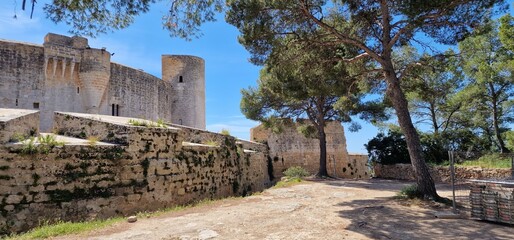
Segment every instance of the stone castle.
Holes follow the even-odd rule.
[[[47,34],[43,46],[0,40],[0,235],[27,230],[44,221],[81,221],[87,219],[126,215],[194,202],[200,199],[247,195],[271,186],[290,166],[302,166],[312,174],[316,173],[319,163],[319,140],[305,137],[296,131],[297,123],[290,122],[279,135],[259,126],[251,130],[251,141],[240,140],[228,135],[205,131],[205,102],[204,61],[199,57],[163,55],[162,60],[162,80],[140,70],[109,62],[111,54],[106,50],[89,48],[86,38]],[[331,121],[327,126],[327,166],[330,175],[338,177],[369,178],[366,156],[347,154],[343,125]],[[158,119],[164,119],[166,124],[133,125],[131,121],[150,123]],[[53,135],[60,144],[48,140],[47,135]],[[39,133],[51,130],[54,134]]]
[[[162,80],[143,71],[118,64],[110,61],[111,54],[105,48],[99,49],[89,47],[87,38],[79,37],[69,37],[50,33],[45,36],[43,46],[39,45],[0,40],[0,107],[9,108],[32,109],[40,111],[41,127],[42,131],[49,131],[52,127],[53,111],[73,112],[142,118],[154,120],[160,119],[177,124],[201,129],[205,129],[205,87],[204,60],[196,56],[162,55]]]

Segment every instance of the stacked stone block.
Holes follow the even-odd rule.
[[[185,142],[188,132],[174,127],[158,128],[154,127],[132,126],[124,118],[72,113],[55,113],[55,131],[62,135],[86,139],[92,136],[111,145],[80,145],[68,144],[52,148],[49,152],[23,153],[24,144],[5,144],[0,146],[0,233],[8,233],[26,230],[37,225],[41,221],[78,221],[95,218],[105,218],[117,215],[129,215],[141,211],[149,211],[193,202],[202,199],[246,195],[271,185],[267,170],[267,152],[248,152],[230,136],[224,136],[219,146],[212,146]]]

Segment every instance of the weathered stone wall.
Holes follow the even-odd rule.
[[[170,121],[171,117],[171,107],[172,103],[171,98],[172,94],[171,89],[171,85],[152,75],[139,70],[124,66],[119,64],[111,63],[111,76],[107,94],[101,106],[101,114],[112,115],[112,104],[119,105],[119,115],[121,116],[142,118],[154,120],[163,119]]]
[[[348,165],[343,167],[343,172],[349,172],[349,177],[358,178],[367,178],[371,177],[370,174],[371,169],[368,163],[368,156],[364,154],[353,153],[349,153],[348,158]]]
[[[511,177],[511,169],[489,169],[478,167],[456,167],[455,169],[456,179],[507,179]],[[404,164],[384,165],[378,164],[374,166],[374,177],[390,179],[409,180],[415,180],[414,172],[411,164]],[[437,166],[429,166],[429,170],[434,181],[447,183],[451,182],[451,173],[449,167]]]
[[[247,151],[230,136],[226,136],[219,146],[212,146],[183,142],[189,132],[174,128],[151,128],[126,125],[126,118],[110,117],[95,115],[56,113],[54,126],[56,131],[67,136],[85,138],[95,136],[102,141],[117,144],[111,145],[68,145],[53,148],[48,153],[22,154],[23,144],[0,145],[0,228],[3,233],[24,230],[35,226],[42,220],[80,220],[132,214],[139,211],[149,211],[208,198],[218,198],[236,195],[243,195],[264,189],[270,184],[267,168],[268,153]]]
[[[269,150],[273,165],[273,172],[275,177],[283,176],[283,171],[292,166],[301,166],[312,174],[316,174],[319,169],[319,158],[320,154],[319,141],[317,138],[307,138],[296,130],[299,125],[307,124],[307,120],[297,123],[287,122],[280,133],[275,133],[261,125],[251,129],[251,141],[264,142],[269,146]],[[364,167],[367,161],[363,162],[361,158],[354,158],[350,161],[346,148],[346,141],[342,125],[338,122],[327,122],[326,128],[327,152],[327,168],[329,175],[338,177],[355,178],[368,178],[369,176],[367,167]]]
[[[44,46],[10,41],[0,40],[0,107],[40,110],[40,126],[43,131],[49,131],[52,127],[53,111],[74,112],[125,116],[155,120],[160,119],[185,125],[205,129],[205,76],[203,59],[191,56],[163,56],[163,76],[167,77],[165,81],[142,71],[111,62],[110,53],[105,49],[90,48],[86,38],[78,37],[69,37],[50,33],[45,36]],[[178,83],[178,75],[182,76],[183,82]],[[172,58],[171,62],[164,61]]]
[[[26,138],[34,135],[39,132],[39,112],[30,110],[6,109],[0,109],[0,144],[8,143],[8,142],[17,140],[15,138]]]
[[[44,66],[45,62],[44,57],[44,48],[40,45],[36,45],[10,41],[0,40],[0,107],[9,108],[33,109],[36,103],[41,105],[44,100],[44,91],[45,81]]]

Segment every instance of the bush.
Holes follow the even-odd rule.
[[[230,136],[230,131],[227,129],[221,129],[220,134],[227,136]]]
[[[411,199],[418,198],[422,198],[422,195],[418,190],[416,185],[408,185],[410,186],[403,187],[397,195],[397,197],[402,198]]]
[[[371,162],[383,164],[388,165],[399,163],[410,163],[410,159],[406,143],[403,134],[396,131],[389,131],[387,135],[380,133],[375,137],[368,142],[365,146],[368,152],[369,157]]]
[[[464,166],[475,166],[485,168],[511,168],[511,156],[499,154],[500,153],[490,153],[492,154],[487,154],[482,156],[476,160],[469,160],[465,161],[457,165]]]
[[[284,175],[289,178],[300,178],[309,176],[310,174],[308,171],[303,168],[299,166],[293,166],[295,167],[291,167],[284,171]]]
[[[405,138],[401,132],[391,130],[386,134],[380,133],[365,145],[371,162],[380,164],[389,165],[400,163],[411,163]],[[448,143],[444,137],[432,134],[420,133],[420,140],[424,158],[427,163],[432,163],[439,164],[448,161]]]

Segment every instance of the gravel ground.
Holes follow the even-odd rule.
[[[139,239],[143,240],[160,239],[324,239],[514,239],[514,227],[510,226],[468,219],[442,219],[434,217],[435,213],[450,210],[445,206],[414,201],[397,200],[392,198],[398,190],[411,183],[397,181],[372,179],[374,180],[359,180],[308,181],[301,184],[285,188],[273,188],[249,197],[216,201],[210,204],[169,213],[156,217],[140,219],[134,223],[120,223],[111,227],[85,234],[61,237],[56,239]],[[438,186],[440,196],[451,196],[447,186]]]

